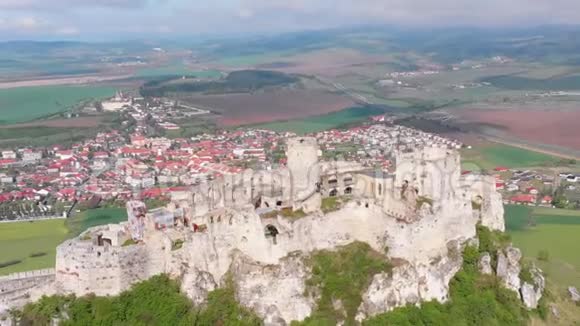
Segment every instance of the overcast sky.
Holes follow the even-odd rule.
[[[497,26],[519,26],[549,24],[580,24],[580,0],[0,0],[0,39],[54,39],[79,38],[120,39],[128,37],[169,37],[173,35],[190,35],[250,32],[278,32],[282,31],[380,23],[409,26],[447,26],[452,25]]]

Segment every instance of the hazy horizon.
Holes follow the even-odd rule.
[[[0,40],[17,40],[21,39],[38,40],[70,39],[74,40],[157,39],[196,35],[260,34],[366,25],[390,25],[411,28],[450,27],[466,26],[489,28],[521,28],[544,25],[576,25],[580,20],[580,3],[572,0],[557,0],[549,2],[538,0],[517,0],[509,2],[494,0],[485,2],[472,0],[414,0],[410,1],[398,0],[350,0],[295,0],[291,1],[271,0],[217,0],[210,3],[192,3],[182,0],[53,0],[49,2],[42,0],[0,0]]]

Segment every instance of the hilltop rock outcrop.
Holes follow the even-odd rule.
[[[198,305],[206,301],[208,293],[216,289],[218,285],[214,279],[212,274],[195,268],[193,269],[182,277],[182,281],[181,290],[192,300],[194,304]]]
[[[568,290],[569,295],[570,293],[570,297],[572,301],[577,303],[580,302],[580,291],[575,287],[569,287]]]
[[[285,325],[294,320],[302,320],[309,316],[315,307],[315,303],[313,299],[305,295],[306,291],[305,281],[310,278],[311,273],[309,268],[305,264],[303,255],[299,253],[294,253],[282,259],[278,265],[261,264],[242,254],[237,254],[231,267],[230,273],[236,292],[237,300],[243,305],[251,309],[264,319],[266,325]]]
[[[542,296],[545,289],[545,279],[540,269],[536,267],[532,267],[529,271],[532,279],[532,284],[524,281],[520,290],[521,298],[526,308],[531,309],[536,309]]]
[[[409,304],[418,304],[425,301],[436,300],[440,302],[444,302],[448,300],[449,287],[449,282],[461,268],[463,260],[461,255],[445,255],[438,260],[430,264],[422,264],[416,265],[406,262],[402,262],[401,265],[394,267],[391,273],[383,273],[375,275],[370,285],[367,290],[363,295],[363,301],[357,313],[357,320],[361,320]]]
[[[529,268],[526,272],[529,273],[530,280],[522,280],[520,276],[522,271],[521,261],[522,257],[521,251],[517,248],[510,246],[497,252],[497,267],[496,271],[497,275],[502,281],[505,287],[517,293],[520,297],[526,308],[531,309],[536,309],[545,289],[545,279],[541,270],[534,266]]]
[[[480,258],[478,265],[480,273],[484,274],[485,275],[489,275],[493,274],[493,270],[491,265],[492,259],[490,254],[488,253],[484,253]]]
[[[520,261],[522,257],[521,251],[517,248],[510,246],[503,250],[499,250],[497,253],[497,265],[496,272],[498,277],[502,280],[505,287],[514,291],[518,293],[521,286],[521,281],[519,276],[521,271]]]

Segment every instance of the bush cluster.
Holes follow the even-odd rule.
[[[20,325],[40,326],[51,325],[53,320],[60,320],[60,325],[66,326],[81,325],[85,326],[94,325],[190,325],[210,326],[217,325],[260,325],[261,321],[251,312],[240,306],[235,300],[234,291],[231,286],[211,292],[209,296],[207,305],[200,307],[193,306],[190,300],[180,292],[179,284],[165,275],[160,275],[135,285],[129,290],[115,297],[97,297],[92,295],[79,298],[72,296],[58,296],[44,297],[36,303],[25,306],[23,310],[13,316],[18,320]]]

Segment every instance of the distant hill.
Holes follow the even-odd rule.
[[[496,29],[474,28],[416,28],[412,29],[389,26],[366,26],[347,29],[332,29],[317,31],[298,32],[276,35],[207,41],[200,45],[196,45],[196,49],[207,56],[213,57],[257,55],[269,52],[284,53],[298,53],[336,47],[353,49],[372,54],[391,54],[411,51],[428,55],[443,63],[453,63],[468,59],[487,58],[498,55],[521,59],[566,64],[576,64],[580,62],[580,26],[546,26],[530,28],[511,28]]]
[[[139,90],[142,96],[162,97],[169,93],[202,93],[209,94],[232,93],[246,93],[256,91],[268,87],[285,86],[297,82],[299,78],[279,72],[262,70],[242,70],[233,72],[223,79],[215,81],[206,81],[202,82],[189,80],[180,81],[179,79],[168,79],[148,82]]]

